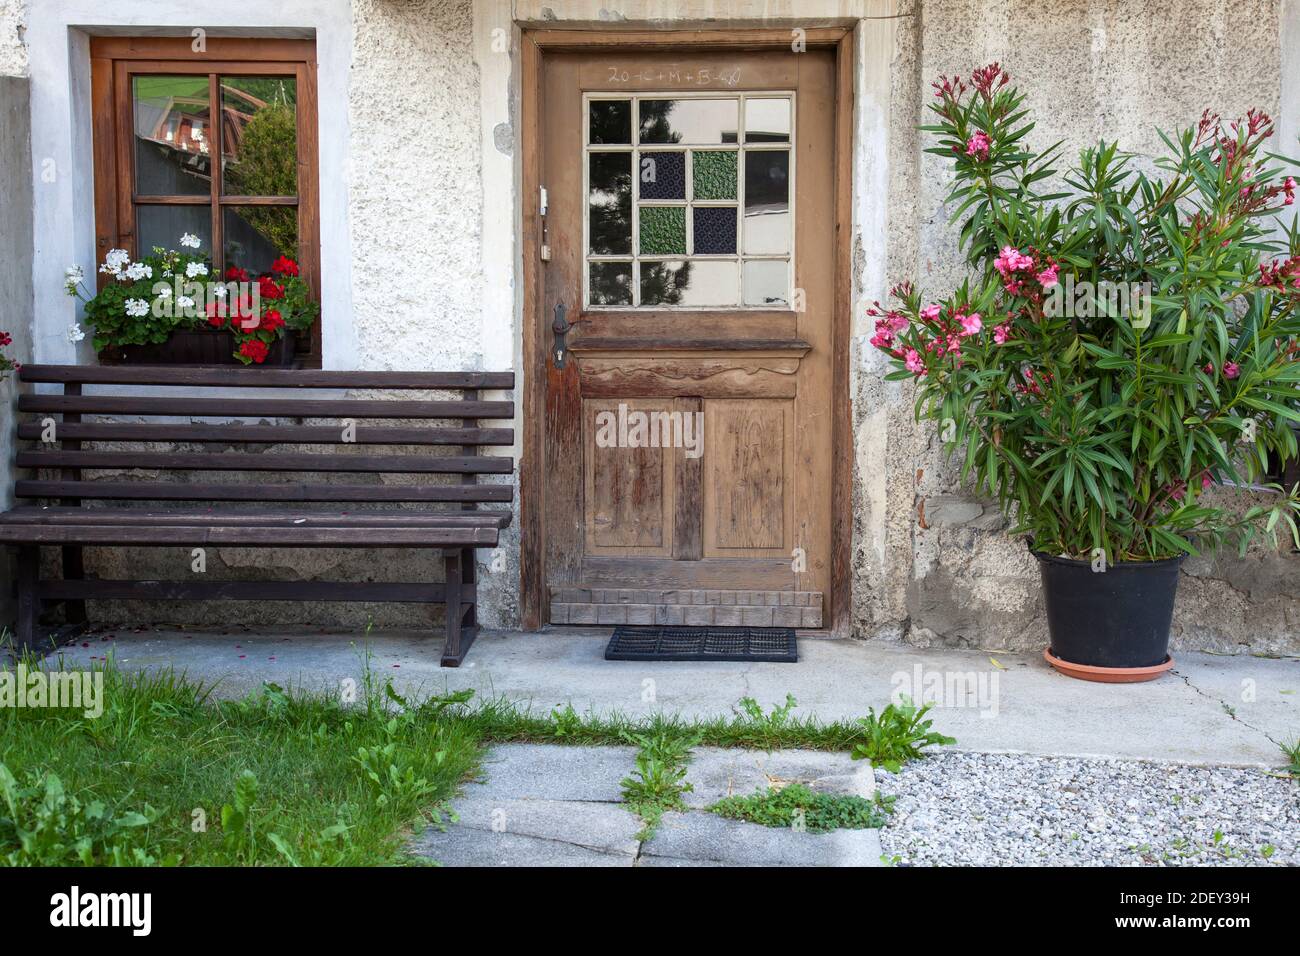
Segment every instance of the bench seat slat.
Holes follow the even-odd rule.
[[[160,525],[156,526],[43,524],[31,525],[0,523],[0,543],[51,545],[75,544],[93,546],[235,545],[261,547],[401,548],[406,547],[496,547],[499,537],[498,529],[490,527],[456,526],[392,527],[285,525],[266,527],[241,525],[229,526],[204,526]]]
[[[286,483],[238,484],[29,480],[15,482],[15,496],[21,498],[55,498],[115,500],[334,502],[512,502],[514,489],[508,485],[421,485],[373,484],[365,485]]]
[[[37,469],[71,468],[110,469],[376,473],[469,474],[510,474],[514,463],[509,458],[488,456],[442,456],[283,454],[132,452],[112,451],[19,451],[16,457],[17,467]]]
[[[261,526],[294,525],[335,527],[478,527],[505,528],[511,524],[512,513],[498,510],[464,511],[309,511],[204,509],[180,508],[159,511],[136,508],[76,507],[68,506],[40,507],[27,505],[0,514],[0,524],[48,525],[201,526]]]
[[[57,440],[166,442],[272,443],[279,444],[343,444],[341,428],[329,426],[247,424],[127,423],[110,421],[77,423],[63,422],[56,425]],[[358,425],[350,437],[355,444],[392,445],[510,446],[514,444],[514,430],[510,428],[391,427]],[[45,431],[39,422],[23,422],[18,425],[18,438],[40,442]]]
[[[77,600],[90,599],[113,600],[271,600],[350,602],[359,601],[405,603],[445,603],[446,588],[442,583],[297,581],[219,581],[119,580],[90,579],[41,581],[38,592],[44,600]],[[477,601],[476,584],[461,584],[461,602],[472,604]]]
[[[106,414],[176,416],[207,416],[225,419],[267,417],[409,419],[510,419],[514,417],[513,403],[506,401],[442,401],[254,398],[199,398],[185,397],[22,394],[18,401],[19,411],[43,413]]]
[[[146,385],[178,385],[224,387],[342,388],[357,389],[441,389],[445,388],[510,389],[514,387],[514,372],[412,372],[292,370],[199,367],[137,366],[27,365],[20,370],[21,380],[27,382]]]

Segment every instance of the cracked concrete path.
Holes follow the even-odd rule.
[[[1300,737],[1300,658],[1270,659],[1177,652],[1174,672],[1149,684],[1103,685],[1064,678],[1048,667],[1040,655],[914,647],[890,643],[801,639],[799,664],[606,662],[603,658],[608,629],[538,633],[486,633],[476,641],[463,668],[452,670],[438,667],[441,639],[432,633],[372,632],[368,642],[372,668],[381,678],[391,676],[398,691],[427,694],[471,687],[482,696],[503,696],[543,713],[569,703],[578,711],[646,715],[658,712],[703,718],[733,715],[739,698],[753,695],[766,709],[794,693],[799,713],[829,720],[855,718],[886,704],[896,689],[919,699],[934,680],[951,689],[961,682],[977,691],[974,697],[944,692],[934,712],[935,728],[957,739],[957,749],[982,752],[1021,752],[1047,756],[1106,757],[1223,765],[1281,766],[1279,743]],[[270,680],[287,687],[336,692],[344,679],[358,680],[363,670],[363,635],[266,628],[221,631],[106,629],[77,639],[61,651],[71,667],[102,659],[112,647],[116,661],[125,668],[173,667],[205,682],[217,682],[218,696],[241,696]]]
[[[620,781],[633,772],[636,752],[633,748],[506,744],[493,747],[485,757],[481,781],[467,784],[452,804],[457,818],[444,832],[429,828],[411,843],[412,854],[451,866],[644,866],[648,867],[721,866],[879,866],[881,855],[879,833],[874,830],[839,830],[821,835],[721,818],[703,809],[726,796],[747,794],[796,781],[820,791],[870,797],[875,791],[870,765],[842,754],[795,751],[760,752],[697,748],[687,768],[687,779],[695,789],[685,796],[687,811],[666,813],[652,839],[641,841],[642,820],[622,805]]]

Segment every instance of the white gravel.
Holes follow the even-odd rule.
[[[891,822],[880,832],[884,859],[897,865],[1232,865],[1300,865],[1300,781],[1271,776],[1264,770],[1151,763],[1111,759],[1048,758],[1019,755],[946,752],[904,766],[898,775],[876,770],[880,792],[897,797]]]

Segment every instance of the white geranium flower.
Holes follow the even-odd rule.
[[[130,317],[142,317],[149,314],[150,308],[148,301],[136,298],[132,298],[125,301],[125,314]]]
[[[152,268],[144,263],[136,262],[127,267],[124,273],[129,280],[138,281],[143,279],[152,278]]]
[[[129,253],[123,249],[112,249],[106,254],[104,264],[100,266],[99,270],[101,273],[118,276],[124,267],[129,264]]]
[[[171,297],[172,293],[172,289],[170,285],[161,284],[156,287],[158,296],[165,299]]]
[[[182,295],[177,298],[176,303],[177,308],[184,310],[191,309],[195,304],[194,300],[190,297]]]
[[[208,274],[208,269],[203,263],[195,262],[191,262],[186,264],[186,278],[194,278],[198,276],[203,276]]]
[[[211,291],[212,295],[219,299],[224,298],[227,294],[227,288],[223,285],[218,284],[212,286]]]
[[[84,269],[79,265],[74,265],[69,267],[65,271],[65,280],[69,285],[79,283],[84,280]]]
[[[195,234],[185,233],[180,238],[180,242],[181,246],[198,249],[201,245],[201,241]]]
[[[72,343],[79,342],[85,338],[85,334],[78,322],[74,322],[68,327],[67,334],[68,340]]]

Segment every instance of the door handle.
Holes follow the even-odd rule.
[[[555,305],[552,327],[554,342],[551,355],[557,370],[564,370],[567,355],[566,336],[574,325],[566,320],[566,308],[562,301]]]

